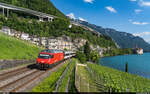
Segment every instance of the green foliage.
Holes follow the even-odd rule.
[[[79,92],[96,92],[96,87],[95,89],[96,84],[93,84],[93,80],[94,81],[89,73],[87,69],[87,67],[83,66],[77,66],[76,69],[77,69],[76,72],[76,87]]]
[[[0,21],[0,30],[2,27],[3,23]]]
[[[94,63],[99,64],[100,56],[98,52],[96,51],[92,51],[90,54],[90,60]]]
[[[70,23],[68,19],[57,18],[52,22],[39,22],[34,19],[32,19],[22,18],[18,17],[14,12],[13,15],[8,18],[7,21],[1,14],[0,19],[1,23],[2,21],[3,26],[7,26],[18,31],[24,32],[29,34],[32,35],[36,35],[42,37],[48,37],[52,36],[57,37],[64,35],[69,36],[73,39],[78,38],[82,38],[89,41],[89,43],[96,45],[99,45],[101,47],[111,47],[116,48],[115,44],[112,40],[105,37],[106,36],[101,36],[99,37],[95,35],[94,36],[91,32],[84,29],[82,27],[73,25],[72,28],[69,28]]]
[[[109,50],[108,50],[103,54],[106,56],[111,56],[122,55],[129,54],[133,54],[132,48],[131,50],[130,48],[124,49],[118,49],[114,48]]]
[[[55,21],[51,22],[38,22],[35,20],[19,18],[14,15],[13,16],[7,19],[7,20],[2,16],[0,16],[1,21],[3,24],[3,26],[7,26],[18,31],[25,32],[25,33],[29,33],[31,35],[43,36],[47,37],[49,36],[53,36],[57,37],[63,35],[63,30],[66,30],[70,23],[68,20],[64,19],[62,19],[58,18],[53,20]]]
[[[75,70],[76,72],[75,68],[74,68],[72,73],[70,77],[69,88],[69,92],[76,93],[77,92],[75,84]]]
[[[96,51],[92,51],[90,47],[90,43],[89,42],[85,42],[87,43],[82,47],[80,47],[79,51],[76,53],[77,57],[80,61],[80,62],[84,63],[85,60],[83,59],[86,59],[86,61],[90,61],[94,63],[98,63],[97,64],[99,63],[100,56],[98,52],[99,51],[94,50]]]
[[[0,2],[6,3],[21,7],[26,8],[32,9],[33,10],[38,11],[49,14],[57,16],[62,18],[66,18],[64,14],[59,11],[51,2],[50,0],[0,0]]]
[[[70,76],[73,71],[72,71],[74,67],[75,69],[75,66],[76,60],[74,59],[69,63],[72,63],[67,72],[65,76],[62,80],[62,82],[59,88],[58,92],[65,92],[66,90],[67,85],[68,83],[69,85],[68,80]],[[68,88],[69,88],[69,87],[68,86]]]
[[[76,57],[81,63],[85,63],[86,61],[86,56],[83,52],[79,51],[76,52]]]
[[[58,81],[59,77],[60,77],[67,66],[69,62],[66,63],[56,71],[52,72],[50,76],[48,77],[37,86],[32,89],[32,92],[53,92],[55,89],[56,82]]]
[[[67,51],[67,48],[64,48],[64,51]]]
[[[15,38],[10,37],[6,35],[0,33],[0,52],[1,50],[0,55],[0,59],[33,59],[37,58],[38,53],[40,52],[41,48],[39,48],[34,45],[24,41],[19,40]]]
[[[150,92],[150,80],[136,75],[131,74],[124,72],[119,71],[114,69],[102,66],[94,64],[88,64],[88,66],[93,72],[93,76],[94,74],[96,78],[97,76],[100,81],[105,87],[111,88],[112,92]]]
[[[89,42],[85,42],[87,43],[84,45],[84,53],[86,56],[87,60],[90,60],[90,57],[91,51]]]

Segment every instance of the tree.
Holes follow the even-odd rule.
[[[89,42],[85,42],[87,43],[84,45],[84,53],[86,56],[87,60],[90,60],[90,56],[91,50]]]
[[[2,29],[3,24],[4,23],[0,22],[0,29]]]
[[[92,51],[90,55],[90,58],[92,62],[98,64],[100,59],[100,56],[98,52],[96,51]]]
[[[67,51],[67,48],[64,48],[64,51]]]
[[[84,53],[80,51],[77,51],[76,54],[76,58],[78,58],[78,59],[81,63],[85,63],[86,61],[86,57]]]

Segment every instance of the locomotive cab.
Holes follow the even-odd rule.
[[[46,69],[53,66],[54,65],[55,65],[64,60],[66,60],[74,56],[74,52],[70,51],[55,50],[53,49],[45,49],[47,50],[42,50],[39,55],[37,59],[37,63],[36,63],[38,67],[38,68],[42,69]]]
[[[51,62],[54,57],[54,56],[50,54],[40,53],[37,59],[37,66],[39,66],[41,68],[49,68],[49,65],[53,62]]]

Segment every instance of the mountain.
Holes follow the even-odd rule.
[[[103,27],[88,23],[88,22],[77,20],[74,21],[77,23],[83,25],[96,31],[104,35],[111,37],[117,44],[120,48],[135,48],[137,44],[139,46],[137,47],[143,48],[145,52],[149,52],[150,50],[150,44],[148,43],[143,39],[141,37],[135,36],[129,33],[117,31],[115,29],[107,28],[103,28]]]
[[[0,0],[0,2],[10,4],[21,7],[31,9],[37,11],[38,11],[49,14],[64,18],[65,18],[65,15],[61,12],[52,4],[50,0]]]

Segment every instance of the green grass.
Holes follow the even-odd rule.
[[[76,76],[76,80],[77,82],[75,83],[78,83],[77,86],[79,92],[97,92],[96,88],[94,86],[93,80],[89,74],[87,70],[87,67],[85,66],[79,66],[77,67]]]
[[[7,36],[7,35],[0,33],[0,59],[35,59],[40,51],[41,49],[34,45],[25,41],[19,40],[15,38]]]
[[[72,73],[70,77],[69,88],[69,92],[76,93],[77,91],[75,85],[75,68],[74,68]]]
[[[51,73],[49,77],[48,77],[37,86],[32,89],[32,92],[51,92],[55,91],[55,87],[56,83],[57,82],[59,78],[62,74],[66,68],[69,63],[68,61],[67,63],[66,63],[62,66],[56,71]]]
[[[139,76],[123,72],[119,71],[118,70],[106,67],[94,64],[88,64],[88,66],[92,71],[93,69],[93,74],[95,78],[98,78],[99,82],[103,83],[104,86],[110,88],[111,88],[112,93],[113,92],[150,92],[150,80]]]
[[[59,88],[58,92],[65,92],[67,84],[68,84],[68,80],[70,76],[70,74],[71,74],[73,69],[75,66],[76,60],[74,59],[70,62],[72,63],[67,72],[65,76],[62,80],[62,82]]]

